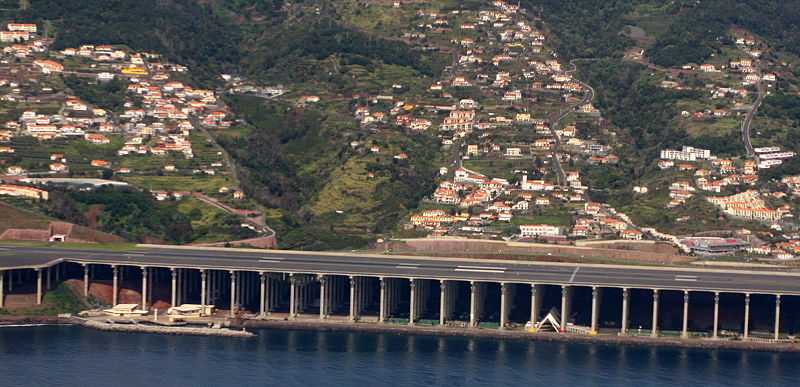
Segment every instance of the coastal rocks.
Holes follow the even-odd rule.
[[[189,335],[212,336],[243,338],[249,338],[257,336],[254,333],[243,330],[236,330],[223,328],[205,327],[197,327],[182,325],[162,325],[134,323],[116,323],[105,321],[101,321],[86,319],[76,319],[75,322],[86,327],[100,330],[118,332],[147,333],[175,335]]]

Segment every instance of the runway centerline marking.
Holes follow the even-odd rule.
[[[400,264],[396,266],[395,267],[395,268],[402,269],[419,269],[419,265],[415,264]]]
[[[698,281],[698,277],[693,275],[676,275],[674,280],[677,281],[692,282],[696,282]]]
[[[258,262],[271,263],[280,263],[284,260],[282,259],[259,259]]]
[[[493,267],[477,266],[459,265],[453,271],[460,272],[472,272],[493,273],[505,273],[506,268],[502,267]]]

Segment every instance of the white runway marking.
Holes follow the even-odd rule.
[[[697,282],[698,279],[697,276],[685,275],[676,275],[675,280],[676,281],[693,282]]]
[[[501,267],[494,267],[472,266],[459,266],[453,271],[460,272],[472,272],[495,273],[504,273],[507,268]]]
[[[402,264],[395,266],[395,268],[402,269],[418,269],[419,267],[419,265],[413,264]]]
[[[576,267],[572,273],[570,279],[569,278],[569,283],[572,283],[574,281],[575,277],[578,272],[580,268],[581,267]]]
[[[279,263],[283,260],[281,259],[259,259],[259,262],[270,263]]]

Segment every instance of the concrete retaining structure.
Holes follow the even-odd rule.
[[[490,254],[494,256],[509,255],[531,255],[579,258],[587,261],[598,260],[625,260],[633,262],[666,263],[673,264],[690,262],[692,257],[660,252],[643,252],[632,248],[628,249],[604,248],[576,246],[554,245],[549,244],[477,240],[456,238],[426,238],[422,239],[410,239],[388,242],[386,247],[393,252],[404,253],[426,253],[441,255],[449,253],[462,256],[466,254],[478,255],[483,254]],[[655,246],[655,243],[642,243],[641,246]]]

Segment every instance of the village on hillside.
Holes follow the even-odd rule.
[[[414,19],[401,38],[421,50],[436,50],[453,55],[441,77],[426,85],[395,83],[383,93],[352,96],[352,117],[356,126],[368,130],[388,128],[436,137],[447,164],[441,164],[434,191],[398,225],[398,236],[453,237],[561,244],[573,244],[591,240],[664,241],[687,253],[715,255],[736,254],[759,258],[791,259],[800,254],[795,202],[800,194],[800,176],[785,177],[778,184],[763,184],[758,174],[797,156],[776,144],[759,142],[749,155],[744,144],[740,155],[723,157],[693,145],[662,149],[654,167],[658,183],[643,181],[632,188],[631,199],[657,202],[663,211],[678,211],[699,200],[719,210],[713,217],[736,220],[742,227],[705,233],[675,234],[648,224],[639,224],[627,213],[590,196],[595,183],[583,173],[590,166],[612,167],[620,162],[620,136],[593,104],[595,90],[575,77],[576,64],[560,60],[541,21],[517,5],[497,0],[476,11],[439,11],[422,5],[399,2],[386,6],[397,8],[415,7]],[[324,103],[324,93],[304,93],[298,97],[283,86],[254,85],[223,73],[227,91],[194,88],[186,75],[188,69],[151,52],[136,52],[120,45],[88,45],[51,51],[51,41],[33,24],[9,23],[0,34],[3,49],[0,61],[0,93],[3,107],[0,127],[0,195],[48,200],[47,178],[103,178],[149,189],[157,200],[181,200],[188,196],[246,211],[256,208],[239,186],[222,149],[215,142],[211,132],[233,130],[239,120],[220,98],[219,92],[254,94],[266,99],[294,97],[297,107]],[[727,55],[706,63],[657,70],[662,88],[702,90],[704,101],[687,102],[679,117],[690,131],[751,129],[750,113],[780,75],[759,59],[767,47],[743,31],[733,35]],[[383,148],[378,143],[353,141],[349,147],[400,162],[419,157],[409,150]],[[119,89],[119,101],[91,101],[94,88]],[[680,75],[689,73],[703,77],[704,83],[688,82]],[[644,61],[641,50],[630,50],[627,60]],[[687,224],[696,221],[689,215],[678,220]]]
[[[619,162],[615,132],[605,124],[601,112],[591,105],[595,90],[574,77],[575,64],[562,62],[547,41],[547,31],[534,28],[530,15],[512,4],[497,0],[478,12],[456,11],[442,13],[417,10],[414,27],[403,36],[428,49],[448,50],[455,58],[441,79],[435,81],[421,94],[399,98],[389,94],[369,96],[370,103],[354,105],[354,116],[361,126],[395,125],[413,132],[436,132],[444,152],[455,155],[450,165],[441,166],[438,186],[420,210],[409,217],[404,229],[420,231],[432,237],[458,237],[563,243],[585,240],[665,240],[686,252],[705,254],[743,254],[761,257],[791,258],[800,251],[791,199],[798,196],[796,177],[786,177],[780,186],[766,191],[758,180],[758,173],[795,156],[775,145],[755,148],[753,155],[733,158],[715,157],[709,150],[684,146],[680,149],[662,149],[658,168],[669,176],[668,191],[663,192],[665,211],[685,204],[687,200],[698,194],[731,219],[760,223],[778,236],[776,243],[761,240],[745,229],[733,230],[729,235],[693,236],[670,235],[654,228],[635,224],[629,216],[607,204],[591,201],[587,191],[590,185],[580,173],[583,165],[614,165]],[[730,57],[723,63],[690,64],[666,76],[660,86],[678,90],[691,87],[672,75],[681,71],[698,73],[710,78],[701,88],[715,108],[681,111],[681,118],[701,126],[714,126],[720,119],[738,128],[757,97],[756,87],[770,87],[779,75],[765,70],[758,60],[763,46],[747,34],[732,35]],[[644,184],[632,187],[634,198],[652,194],[652,188]],[[641,60],[641,50],[632,50],[630,60]],[[396,158],[415,157],[402,152]]]
[[[184,207],[216,213],[227,212],[242,218],[241,226],[253,235],[267,231],[247,218],[257,213],[238,185],[220,147],[214,143],[208,131],[228,129],[234,122],[229,110],[213,90],[194,88],[186,80],[187,67],[167,62],[158,53],[136,52],[122,46],[89,44],[61,50],[50,50],[51,41],[34,24],[8,23],[0,34],[3,46],[0,64],[1,119],[0,137],[0,195],[47,201],[49,186],[65,185],[83,187],[101,186],[113,180],[114,185],[130,185],[148,189],[157,201],[191,199]]]

